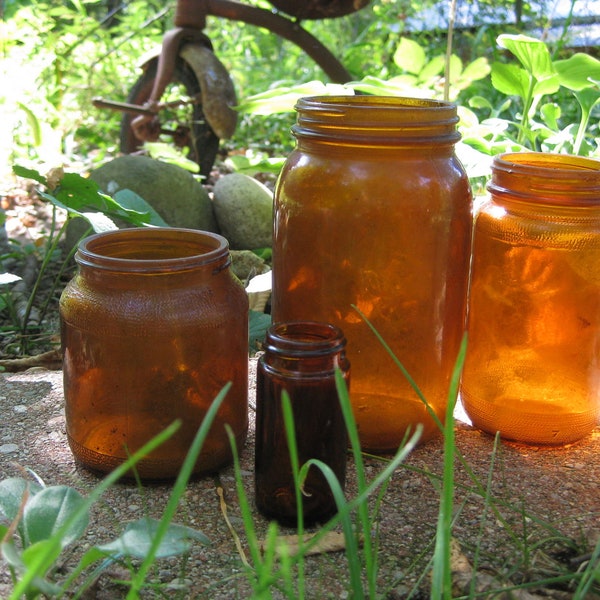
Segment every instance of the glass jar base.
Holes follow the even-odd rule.
[[[110,454],[97,450],[92,450],[94,440],[90,436],[84,445],[74,440],[68,433],[67,438],[71,450],[77,462],[90,471],[100,474],[111,472],[126,461],[128,457]],[[162,456],[158,458],[148,456],[140,460],[136,465],[134,470],[129,471],[122,477],[126,480],[134,479],[136,473],[142,480],[170,480],[175,478],[178,474],[185,458],[185,454],[170,458]],[[230,450],[222,450],[222,444],[218,445],[219,450],[210,450],[210,441],[206,440],[192,474],[194,476],[204,475],[218,471],[232,462],[232,455]],[[247,434],[246,430],[236,436],[236,445],[239,451],[245,442]],[[96,439],[102,440],[101,431],[96,430]]]
[[[462,396],[463,404],[466,412],[475,427],[493,435],[498,431],[502,439],[528,444],[551,445],[561,445],[575,442],[589,435],[595,427],[599,415],[592,411],[577,413],[562,413],[550,404],[546,404],[547,410],[531,410],[524,412],[513,410],[516,400],[500,399],[492,403],[485,403],[473,400],[463,389]],[[534,408],[533,402],[529,408]]]
[[[385,397],[380,394],[356,393],[352,391],[351,396],[352,404],[358,427],[358,432],[362,450],[374,453],[387,454],[396,452],[406,437],[406,433],[413,434],[418,423],[424,427],[418,443],[424,443],[432,439],[441,433],[424,404],[418,399],[414,400],[403,397]],[[444,421],[442,416],[439,421]]]

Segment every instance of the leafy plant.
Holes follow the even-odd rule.
[[[114,220],[118,220],[137,226],[162,226],[167,225],[154,209],[139,196],[130,190],[121,190],[115,194],[114,198],[101,192],[98,186],[94,181],[73,173],[66,173],[61,169],[54,169],[46,176],[42,176],[38,171],[20,166],[14,166],[14,173],[21,177],[32,179],[44,187],[38,191],[40,197],[52,204],[52,220],[45,243],[41,249],[40,266],[31,290],[24,300],[15,296],[12,288],[7,286],[5,281],[0,281],[0,288],[5,288],[0,294],[0,305],[10,310],[15,327],[20,334],[24,353],[28,351],[27,334],[31,324],[34,305],[37,301],[42,281],[50,266],[60,254],[59,245],[66,233],[70,218],[81,217],[90,224],[87,233],[92,231],[99,232],[118,228]],[[60,284],[60,278],[69,264],[76,247],[73,247],[62,261],[50,290],[42,304],[42,309],[35,319],[38,323],[42,321],[51,298]],[[61,226],[57,227],[59,210],[66,212],[67,218]],[[23,304],[20,310],[15,309],[16,304]]]
[[[172,520],[214,419],[232,384],[227,384],[216,397],[206,414],[191,445],[172,490],[169,500],[161,519],[157,521],[146,517],[127,525],[122,535],[111,542],[93,547],[86,551],[64,581],[58,581],[54,570],[63,551],[82,537],[88,525],[90,508],[108,488],[133,469],[137,462],[172,436],[180,426],[180,422],[175,422],[147,443],[110,474],[85,499],[73,488],[64,485],[47,487],[40,481],[31,482],[18,477],[0,481],[0,516],[7,524],[0,524],[0,551],[11,572],[14,588],[9,600],[19,600],[24,594],[29,600],[43,595],[60,598],[73,592],[78,577],[100,561],[101,565],[92,571],[92,580],[113,563],[125,559],[139,559],[143,562],[132,577],[128,598],[137,598],[140,590],[144,586],[150,569],[157,559],[186,553],[193,542],[209,544],[209,539],[201,532],[186,526],[172,524]],[[15,544],[14,533],[19,537],[20,545]],[[87,579],[84,588],[93,582]]]
[[[488,110],[489,118],[479,123],[472,115],[463,122],[467,125],[463,130],[467,143],[489,154],[508,149],[523,149],[571,152],[577,154],[592,155],[597,152],[597,146],[593,140],[587,139],[591,113],[600,99],[600,61],[585,53],[578,53],[565,60],[553,60],[547,44],[540,40],[527,36],[502,34],[497,38],[498,45],[512,53],[520,64],[497,62],[493,63],[491,69],[491,80],[494,88],[506,96],[500,107],[495,109],[487,98],[477,96],[470,99],[469,104],[472,108]],[[572,124],[555,99],[556,95],[566,91],[571,93],[579,105],[580,119],[578,125]],[[513,98],[519,98],[517,120],[503,118],[502,114],[512,109]],[[561,129],[560,123],[561,117],[567,120],[567,126]],[[550,101],[542,104],[544,97],[549,97]]]

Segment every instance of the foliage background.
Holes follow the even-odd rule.
[[[164,3],[157,0],[71,0],[60,4],[50,0],[5,0],[0,32],[0,54],[3,83],[0,90],[0,170],[9,172],[11,164],[27,159],[34,165],[56,166],[65,162],[85,169],[116,154],[120,114],[94,108],[91,100],[96,96],[125,101],[145,56],[159,48],[163,33],[172,26],[175,2]],[[449,2],[402,0],[374,0],[365,10],[341,18],[322,21],[304,21],[303,25],[331,48],[357,80],[367,76],[389,79],[401,72],[394,58],[402,37],[415,39],[430,57],[445,52]],[[458,23],[465,26],[454,34],[454,50],[465,64],[484,56],[490,61],[509,59],[496,42],[497,33],[515,33],[527,28],[547,38],[553,56],[565,55],[574,16],[593,13],[596,3],[585,0],[527,2],[523,0],[459,0],[457,5]],[[240,100],[266,90],[325,78],[319,68],[295,46],[262,29],[209,17],[207,32],[220,59],[231,72]],[[244,113],[234,139],[226,143],[229,148],[256,148],[272,154],[285,154],[293,144],[288,130],[294,115],[280,114],[266,118]],[[487,77],[460,93],[459,103],[465,103],[472,95],[485,95],[494,106],[501,98]],[[578,109],[567,96],[561,101],[566,119]],[[244,0],[270,10],[270,4],[263,0]],[[558,2],[562,7],[561,18],[556,18]]]

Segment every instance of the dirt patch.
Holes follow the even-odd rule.
[[[582,566],[597,534],[600,511],[600,429],[579,443],[557,449],[502,443],[495,449],[493,439],[459,420],[456,426],[457,445],[465,461],[456,463],[455,537],[464,555],[472,562],[478,552],[478,575],[500,582],[537,581]],[[48,485],[67,484],[86,494],[99,482],[97,477],[76,465],[66,442],[61,371],[35,369],[22,373],[0,375],[0,478],[22,475],[22,467],[32,468]],[[414,585],[419,591],[414,597],[427,597],[428,578],[417,584],[432,555],[439,503],[439,491],[443,462],[442,439],[438,439],[416,449],[393,477],[383,499],[378,527],[380,573],[378,590],[384,598],[406,598]],[[240,538],[243,550],[249,553],[231,466],[214,476],[190,482],[175,520],[201,530],[212,540],[210,547],[196,546],[188,557],[158,561],[151,580],[162,585],[165,597],[221,599],[252,597],[251,589],[245,577],[243,563],[220,507],[218,488],[222,488],[230,521]],[[172,487],[167,484],[138,487],[120,483],[109,490],[94,509],[88,533],[74,552],[77,556],[89,545],[106,542],[118,535],[126,522],[146,515],[160,517],[165,507]],[[306,598],[347,598],[348,569],[343,551],[310,557],[306,566]],[[254,360],[250,361],[251,430],[241,455],[244,486],[249,497],[253,499],[254,395]],[[113,581],[129,577],[127,571],[115,566],[97,581],[87,598],[110,599],[125,597],[126,589]],[[571,598],[571,592],[541,585],[537,597]],[[370,479],[382,468],[382,461],[367,457],[367,474]],[[8,571],[3,565],[0,574],[0,598],[10,589]],[[265,533],[268,522],[252,508],[259,537]],[[350,459],[347,497],[354,496],[356,489],[353,465]],[[492,503],[486,505],[478,486],[489,487]],[[160,597],[149,590],[143,597]]]

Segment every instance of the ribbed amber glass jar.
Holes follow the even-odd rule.
[[[313,320],[333,323],[343,330],[348,342],[348,356],[353,368],[351,397],[363,447],[371,451],[395,451],[408,428],[423,422],[425,440],[438,430],[424,405],[353,305],[368,318],[410,373],[437,415],[443,420],[450,376],[464,331],[472,222],[472,198],[467,176],[453,149],[458,140],[456,107],[448,103],[420,99],[350,96],[302,98],[297,104],[298,118],[293,131],[298,143],[282,170],[275,194],[272,313],[274,322]]]
[[[591,432],[600,416],[600,162],[580,157],[525,152],[497,156],[493,162],[489,201],[484,204],[477,216],[474,235],[472,282],[468,324],[469,338],[462,385],[462,398],[467,413],[476,426],[491,433],[499,432],[503,438],[537,444],[560,444],[574,441]]]
[[[192,230],[168,228],[144,228],[115,231],[94,235],[82,241],[75,256],[79,271],[63,292],[60,305],[64,359],[64,386],[68,440],[76,460],[95,471],[111,471],[146,442],[178,418],[182,426],[172,438],[136,465],[140,476],[149,479],[162,479],[176,476],[200,424],[211,403],[225,384],[231,381],[233,385],[220,409],[196,465],[195,473],[214,471],[229,462],[232,454],[224,426],[229,423],[241,444],[247,432],[248,301],[243,287],[230,271],[230,258],[226,239],[214,234]]]

